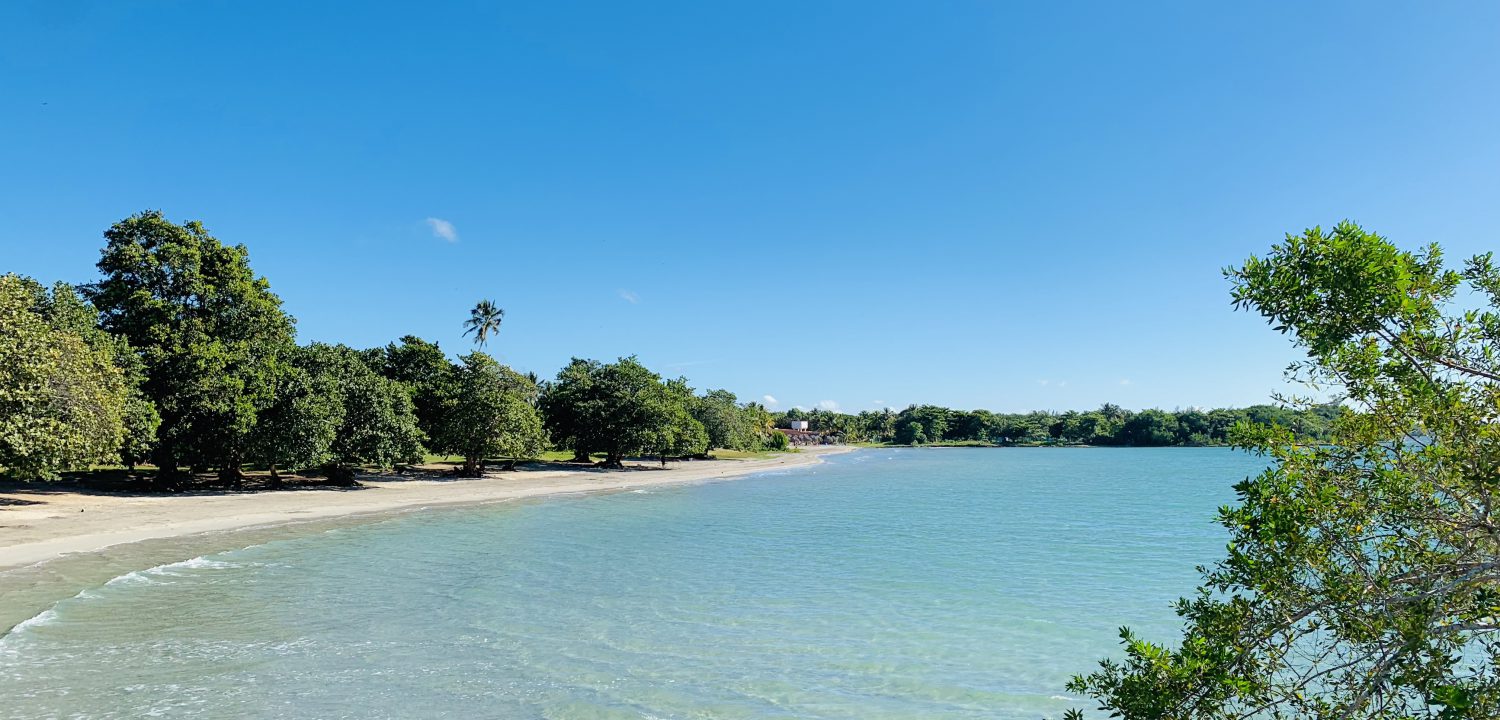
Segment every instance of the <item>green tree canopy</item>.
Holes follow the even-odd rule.
[[[176,225],[154,210],[118,222],[105,233],[107,243],[98,266],[105,278],[89,289],[90,298],[102,314],[102,327],[125,338],[141,355],[145,369],[144,391],[161,415],[160,438],[152,458],[168,473],[185,464],[195,468],[218,468],[222,475],[238,481],[239,467],[248,454],[258,411],[272,402],[276,359],[292,346],[293,324],[265,279],[252,274],[245,246],[224,246],[198,222]]]
[[[259,412],[252,444],[255,458],[268,467],[274,483],[280,483],[279,469],[305,469],[325,466],[333,462],[332,444],[344,421],[344,400],[340,373],[331,370],[320,358],[326,346],[294,348],[274,370],[273,401]]]
[[[546,425],[554,440],[572,449],[576,460],[587,460],[589,452],[604,452],[606,466],[619,467],[625,455],[660,454],[664,445],[679,449],[695,446],[698,453],[706,448],[707,437],[698,421],[692,418],[680,388],[671,388],[632,356],[607,365],[575,358],[543,391],[540,403]]]
[[[588,415],[593,421],[592,430],[600,448],[606,453],[606,466],[619,467],[624,456],[652,453],[658,449],[664,424],[663,413],[670,408],[664,397],[665,391],[660,377],[643,366],[632,356],[600,367],[595,376],[590,404],[592,408]]]
[[[456,368],[436,343],[429,342],[415,336],[408,335],[401,338],[399,343],[392,343],[371,352],[371,364],[385,377],[405,384],[411,391],[418,424],[427,435],[434,436],[438,434],[443,404],[452,391]]]
[[[702,396],[688,400],[691,416],[702,425],[706,434],[705,447],[709,449],[718,448],[747,451],[759,449],[763,443],[763,430],[765,419],[759,406],[741,406],[733,393],[720,389],[705,392]]]
[[[596,431],[597,423],[595,417],[601,409],[594,392],[595,377],[603,365],[597,361],[573,358],[568,365],[560,370],[555,380],[544,384],[539,400],[539,407],[544,423],[554,443],[561,447],[570,448],[574,453],[573,462],[590,463],[590,453],[603,447]]]
[[[434,438],[435,447],[440,451],[462,455],[465,459],[463,471],[468,476],[481,476],[485,458],[499,457],[517,460],[538,457],[545,448],[547,437],[534,404],[539,390],[530,379],[499,363],[487,354],[472,352],[464,356],[442,410],[438,433]]]
[[[650,416],[655,426],[655,436],[649,441],[649,447],[665,462],[668,457],[679,457],[703,453],[710,449],[710,439],[703,424],[690,411],[699,402],[684,377],[664,383],[654,401],[656,406],[652,410]]]
[[[900,412],[895,421],[895,434],[894,443],[906,445],[913,445],[941,441],[947,432],[949,417],[952,411],[934,405],[913,405]]]
[[[360,466],[386,467],[421,460],[424,435],[417,425],[409,390],[402,384],[384,377],[367,365],[363,354],[345,346],[316,343],[289,350],[272,370],[275,383],[272,402],[261,410],[253,438],[254,457],[268,465],[274,475],[279,468],[302,469],[320,468],[333,479],[349,480]]]
[[[78,336],[92,349],[110,356],[123,375],[127,393],[122,412],[123,431],[118,454],[119,461],[131,469],[150,454],[156,444],[156,434],[160,424],[160,416],[154,404],[142,391],[146,378],[144,362],[123,337],[104,331],[99,325],[99,311],[79,294],[78,289],[68,283],[56,282],[50,292],[44,291],[39,284],[28,282],[36,300],[36,308],[55,329]]]
[[[397,464],[419,461],[423,454],[423,434],[417,424],[411,395],[405,387],[378,374],[363,361],[359,353],[345,346],[314,344],[306,349],[303,362],[314,377],[329,376],[336,387],[342,409],[338,426],[329,449],[332,458],[330,467],[332,475],[345,475],[355,467],[366,465],[389,468]]]
[[[1500,718],[1500,618],[1500,537],[1494,517],[1500,450],[1500,369],[1495,352],[1500,333],[1500,277],[1487,254],[1470,260],[1462,273],[1445,269],[1437,246],[1409,253],[1350,222],[1327,232],[1314,228],[1229,271],[1237,306],[1259,312],[1308,354],[1293,370],[1294,378],[1343,396],[1353,412],[1310,414],[1332,422],[1327,444],[1298,444],[1291,427],[1243,424],[1238,442],[1273,459],[1269,470],[1236,486],[1240,502],[1219,514],[1231,537],[1227,557],[1206,570],[1199,593],[1177,604],[1186,628],[1174,646],[1150,643],[1123,629],[1124,660],[1102,662],[1096,673],[1074,679],[1071,689],[1096,697],[1102,707],[1124,718]],[[1483,306],[1467,310],[1453,307],[1464,280]]]
[[[23,479],[55,479],[59,471],[114,460],[121,446],[125,409],[130,389],[109,345],[91,345],[66,318],[49,310],[51,301],[71,302],[60,297],[49,297],[37,283],[9,274],[0,276],[0,467],[8,475]]]

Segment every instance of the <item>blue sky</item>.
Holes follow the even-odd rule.
[[[0,6],[0,271],[89,282],[107,225],[146,207],[205,222],[222,240],[249,245],[252,261],[299,321],[299,338],[371,347],[413,333],[465,351],[460,324],[476,299],[494,298],[509,314],[494,350],[503,361],[550,376],[571,356],[609,358],[632,353],[662,372],[788,407],[831,403],[847,411],[920,402],[1006,410],[1249,404],[1267,399],[1296,353],[1258,318],[1232,311],[1220,270],[1304,227],[1352,218],[1410,248],[1439,240],[1453,257],[1491,249],[1500,216],[1500,6],[1492,3],[882,3],[436,3],[20,2]]]

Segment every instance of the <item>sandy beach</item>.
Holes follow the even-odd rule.
[[[710,481],[816,464],[825,456],[854,449],[842,446],[824,446],[764,459],[676,462],[663,469],[653,464],[638,464],[626,470],[574,469],[533,469],[489,473],[483,478],[427,477],[362,477],[358,488],[340,489],[325,488],[246,493],[213,493],[174,495],[138,495],[53,491],[43,485],[16,492],[0,492],[0,633],[37,611],[39,607],[122,572],[158,563],[173,562],[251,542],[260,542],[329,525],[419,509],[494,503],[555,495],[603,492]]]

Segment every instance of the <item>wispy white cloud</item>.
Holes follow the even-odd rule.
[[[872,404],[878,407],[885,407],[885,400],[872,400]]]
[[[1130,379],[1122,379],[1119,381],[1119,385],[1128,386],[1133,384]]]
[[[777,405],[779,401],[773,395],[765,394],[762,399],[764,404],[769,407],[773,407]]]
[[[1038,384],[1045,386],[1049,384],[1051,380],[1045,379],[1039,379],[1041,380],[1037,380]]]
[[[434,237],[442,239],[448,242],[453,243],[458,241],[458,234],[453,223],[444,219],[433,217],[428,217],[425,221],[429,227]]]
[[[819,408],[828,411],[835,412],[839,412],[839,404],[833,400],[823,400],[818,403]]]
[[[622,289],[618,291],[619,296],[626,301],[632,304],[639,304],[639,296],[635,293],[626,289]]]

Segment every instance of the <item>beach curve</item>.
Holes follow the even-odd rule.
[[[0,493],[0,500],[23,500],[0,513],[0,636],[61,600],[122,573],[236,548],[251,541],[259,542],[431,508],[456,507],[717,481],[813,465],[829,455],[855,450],[851,446],[822,446],[764,459],[691,461],[661,469],[644,464],[623,472],[587,468],[489,472],[482,478],[444,478],[414,479],[379,476],[362,478],[358,490],[322,488],[272,492],[133,496],[54,491]]]

